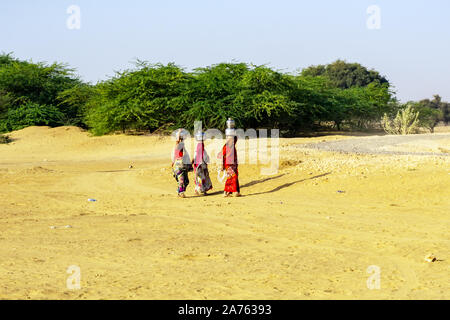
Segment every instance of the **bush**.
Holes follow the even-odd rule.
[[[450,120],[450,103],[443,102],[441,97],[435,94],[433,100],[427,99],[422,100],[413,104],[415,109],[420,112],[420,121],[423,127],[427,128],[432,132],[434,131],[434,127],[441,121],[442,121],[447,125]]]
[[[294,75],[274,70],[266,66],[257,66],[245,63],[221,63],[188,72],[171,63],[164,65],[137,61],[135,68],[116,73],[114,77],[93,85],[81,82],[71,69],[62,64],[33,63],[16,59],[8,54],[0,55],[0,132],[15,130],[31,125],[74,125],[90,129],[96,136],[117,131],[142,130],[153,132],[159,129],[169,130],[181,127],[192,129],[195,121],[201,121],[205,127],[224,129],[228,117],[234,118],[239,128],[277,128],[290,135],[315,129],[323,123],[333,123],[339,129],[343,126],[362,128],[380,119],[384,113],[392,114],[394,99],[387,80],[374,70],[369,70],[358,64],[351,64],[341,61],[328,65],[308,68],[303,73]],[[423,118],[423,126],[432,127],[431,117]]]
[[[355,87],[365,87],[372,83],[385,84],[389,87],[389,82],[385,77],[380,75],[377,71],[368,69],[358,63],[348,63],[342,60],[338,60],[330,64],[326,65],[311,66],[302,71],[302,74],[306,76],[323,76],[329,79],[332,86],[341,89],[347,89]]]
[[[419,114],[419,126],[428,129],[432,134],[434,131],[434,129],[438,124],[441,121],[443,114],[441,110],[422,106],[414,106],[414,110],[418,112]]]
[[[4,135],[0,135],[0,144],[7,144],[11,142],[10,138],[8,137],[10,136]]]
[[[0,90],[10,94],[19,103],[15,106],[19,106],[21,102],[32,102],[44,105],[54,104],[59,93],[80,83],[80,82],[73,74],[73,70],[68,68],[64,65],[55,63],[50,65],[43,63],[34,63],[23,61],[13,61],[7,64],[0,64]]]
[[[37,104],[29,103],[17,108],[11,109],[7,112],[6,117],[0,124],[0,131],[5,131],[7,132],[22,129],[29,126],[49,126],[53,127],[62,125],[63,113],[53,106],[39,105]]]
[[[85,116],[88,110],[89,102],[92,101],[97,92],[94,86],[87,84],[80,84],[68,89],[63,91],[58,94],[57,99],[58,104],[57,105],[59,109],[64,115],[63,121],[64,125],[73,126],[77,126],[87,128]]]
[[[95,134],[100,135],[120,130],[124,131],[128,129],[148,130],[152,131],[170,123],[180,123],[181,115],[188,107],[184,100],[188,90],[187,83],[191,77],[181,69],[173,64],[163,65],[159,64],[155,65],[139,62],[135,69],[117,73],[115,77],[107,81],[98,84],[86,107],[87,113],[86,122]]]
[[[390,119],[387,114],[384,114],[382,121],[382,126],[386,133],[391,134],[400,135],[398,134],[404,135],[417,133],[419,129],[419,112],[414,111],[412,105],[408,105],[405,109],[398,111],[396,116],[394,119]]]
[[[60,113],[64,114],[65,124],[81,125],[81,106],[85,101],[82,100],[83,96],[82,85],[81,81],[74,75],[73,70],[62,64],[33,63],[16,59],[9,54],[0,54],[0,131],[9,131],[9,127],[18,128],[27,123],[39,123],[52,125],[59,122]],[[32,119],[25,119],[18,122],[16,118],[24,113]],[[23,106],[32,104],[42,106],[42,107],[33,110]],[[75,87],[79,87],[80,94],[76,94],[68,90]],[[41,118],[48,113],[51,117],[47,119]],[[56,112],[54,107],[43,107],[45,106],[56,106],[60,112]],[[61,94],[66,91],[66,96]],[[71,94],[76,97],[68,97]],[[58,100],[59,95],[63,98]],[[11,118],[10,122],[7,118]]]

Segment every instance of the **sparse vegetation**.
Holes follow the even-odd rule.
[[[395,118],[391,119],[387,114],[384,114],[382,121],[382,126],[386,133],[396,135],[404,135],[418,133],[419,129],[419,112],[415,111],[411,105],[407,105],[404,109],[398,111]]]
[[[8,110],[6,118],[0,125],[0,131],[10,131],[19,130],[29,126],[49,126],[53,127],[63,125],[63,113],[53,106],[40,105],[32,103],[28,103],[19,107]]]
[[[10,138],[8,137],[10,136],[4,135],[0,135],[0,144],[7,144],[11,142]]]
[[[450,103],[443,102],[439,95],[435,95],[433,100],[426,99],[418,102],[410,102],[414,107],[414,109],[420,113],[419,119],[420,123],[420,126],[428,129],[432,132],[434,132],[434,128],[442,121],[447,126],[450,120]]]

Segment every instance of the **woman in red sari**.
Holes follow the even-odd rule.
[[[224,197],[227,197],[233,194],[237,197],[241,196],[238,176],[238,168],[237,153],[236,148],[237,136],[227,136],[227,141],[222,150],[222,163],[223,161],[222,170],[226,172],[226,179],[224,193]]]

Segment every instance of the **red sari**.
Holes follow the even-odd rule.
[[[235,137],[234,142],[227,142],[224,146],[222,150],[223,166],[224,170],[226,170],[227,178],[224,191],[228,193],[239,193],[240,189],[238,175],[238,170],[237,153],[235,145],[237,141],[237,137]]]

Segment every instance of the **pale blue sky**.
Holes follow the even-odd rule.
[[[437,93],[450,101],[450,0],[307,0],[246,0],[171,0],[167,1],[135,0],[122,1],[88,0],[1,0],[0,5],[0,51],[13,52],[17,57],[35,61],[64,62],[75,68],[82,79],[93,82],[105,79],[113,74],[113,70],[122,70],[131,66],[130,62],[136,58],[153,62],[173,62],[188,69],[233,60],[267,65],[280,70],[289,72],[315,64],[328,63],[340,58],[351,62],[355,61],[379,71],[388,78],[395,87],[398,96],[402,101],[428,98]],[[81,30],[70,30],[66,27],[67,9],[73,3],[81,8]],[[367,9],[371,5],[378,5],[381,9],[381,30],[370,30],[366,27]]]

